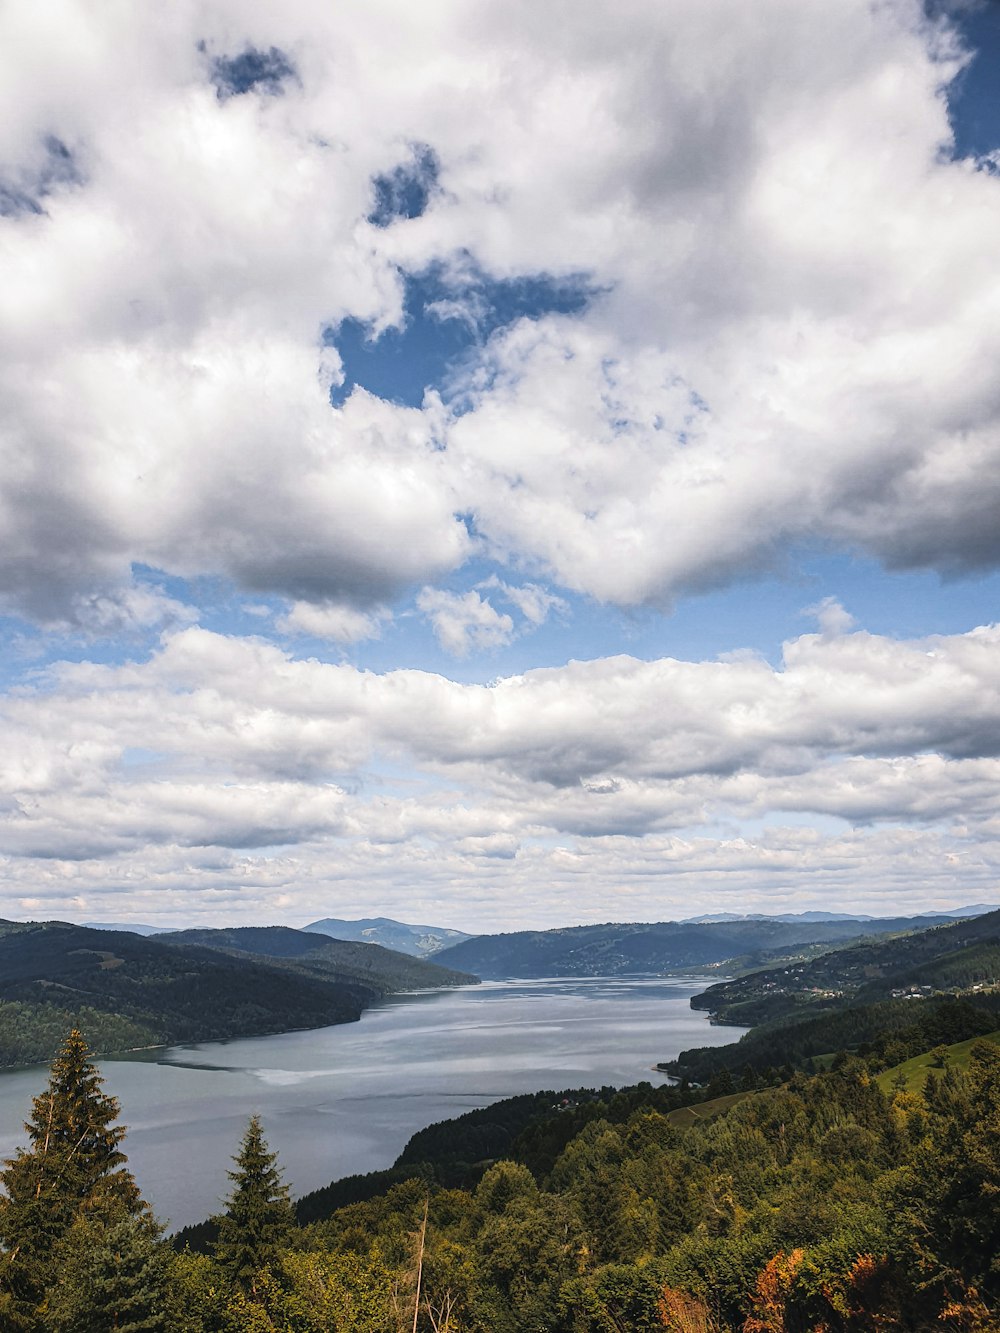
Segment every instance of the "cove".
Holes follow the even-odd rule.
[[[267,1138],[296,1197],[342,1176],[390,1166],[415,1130],[517,1093],[664,1080],[651,1066],[689,1046],[726,1044],[738,1039],[744,1029],[710,1026],[706,1015],[690,1009],[689,1000],[709,979],[590,979],[488,982],[479,986],[393,996],[365,1012],[359,1022],[308,1031],[161,1049],[99,1061],[107,1090],[119,1098],[128,1134],[123,1147],[144,1196],[172,1231],[218,1210],[230,1186],[226,1174],[250,1113],[261,1113]],[[43,1066],[0,1073],[0,1155],[7,1157],[26,1140],[20,1125],[47,1077]]]

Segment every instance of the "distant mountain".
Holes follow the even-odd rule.
[[[0,925],[0,1065],[20,1064],[49,1059],[72,1026],[78,1026],[99,1053],[152,1045],[264,1034],[355,1020],[380,994],[374,988],[307,975],[294,974],[264,959],[237,958],[206,947],[171,945],[133,933],[95,930],[61,921]]]
[[[682,924],[704,924],[718,922],[756,921],[805,922],[854,921],[866,922],[878,919],[871,915],[814,910],[798,913],[773,914],[761,913],[724,913],[706,914],[684,919]]]
[[[928,925],[927,919],[905,917],[872,921],[853,920],[816,921],[748,918],[722,922],[613,923],[550,930],[479,936],[435,954],[438,963],[472,972],[487,979],[652,974],[714,965],[741,959],[740,970],[772,964],[785,955],[815,944],[831,947],[865,936],[905,932]]]
[[[690,924],[754,920],[759,921],[778,921],[788,923],[841,921],[876,922],[881,919],[872,915],[814,910],[797,913],[774,914],[756,913],[739,914],[735,913],[706,914],[684,919],[681,924]],[[984,914],[997,910],[997,905],[978,904],[946,911],[928,911],[920,913],[911,919],[916,922],[932,922],[942,920],[959,920]]]
[[[131,932],[146,937],[171,932],[172,928],[161,927],[144,924],[120,922],[116,923],[86,922],[83,927],[90,929]]]
[[[459,931],[442,927],[422,925],[412,925],[386,918],[347,920],[326,918],[302,927],[306,931],[329,936],[337,939],[377,944],[416,957],[425,958],[436,954],[443,949],[476,938]]]
[[[478,983],[478,977],[375,944],[339,940],[301,930],[278,926],[188,930],[172,933],[163,941],[169,946],[200,945],[250,957],[262,957],[297,970],[349,983],[359,983],[382,994],[407,990],[428,989]]]
[[[990,904],[981,903],[947,911],[929,911],[922,914],[931,918],[961,919],[993,913],[1000,909],[1000,904],[996,903]]]

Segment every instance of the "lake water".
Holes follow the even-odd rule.
[[[358,1023],[258,1038],[173,1047],[99,1062],[108,1091],[119,1097],[128,1134],[124,1147],[142,1192],[172,1229],[203,1219],[218,1209],[230,1186],[226,1175],[250,1114],[257,1111],[294,1194],[304,1193],[343,1176],[390,1166],[410,1136],[424,1126],[520,1092],[665,1080],[650,1067],[690,1046],[724,1044],[737,1039],[742,1029],[710,1026],[705,1015],[690,1009],[689,998],[707,983],[695,981],[612,979],[487,982],[480,986],[395,996],[366,1011]],[[21,1127],[33,1096],[45,1088],[46,1070],[37,1067],[0,1073],[0,1157],[27,1141]]]

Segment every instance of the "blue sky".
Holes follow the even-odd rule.
[[[581,5],[570,25],[523,5],[432,3],[422,23],[390,0],[360,12],[304,1],[275,16],[216,0],[163,14],[97,15],[75,4],[57,40],[47,13],[6,15],[7,101],[0,144],[5,406],[0,481],[0,672],[8,747],[0,778],[0,915],[211,923],[382,914],[478,930],[724,910],[915,910],[997,899],[1000,726],[1000,405],[994,388],[1000,304],[1000,5],[762,1],[751,19],[736,1]]]

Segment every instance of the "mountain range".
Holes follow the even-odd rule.
[[[819,910],[812,910],[798,913],[769,914],[765,913],[733,913],[729,912],[706,914],[683,919],[682,924],[697,923],[731,922],[750,920],[769,920],[789,923],[843,921],[871,922],[880,920],[875,914],[835,912]],[[935,922],[943,920],[957,920],[988,913],[996,910],[997,905],[979,903],[955,909],[939,911],[927,911],[917,914],[913,919],[918,921]]]
[[[789,955],[823,951],[860,937],[903,933],[937,924],[937,918],[913,917],[870,919],[845,918],[813,920],[810,913],[803,918],[747,918],[705,922],[611,923],[541,931],[527,931],[474,937],[434,955],[438,963],[472,972],[485,979],[623,975],[658,973],[726,964],[728,972],[758,969]]]

